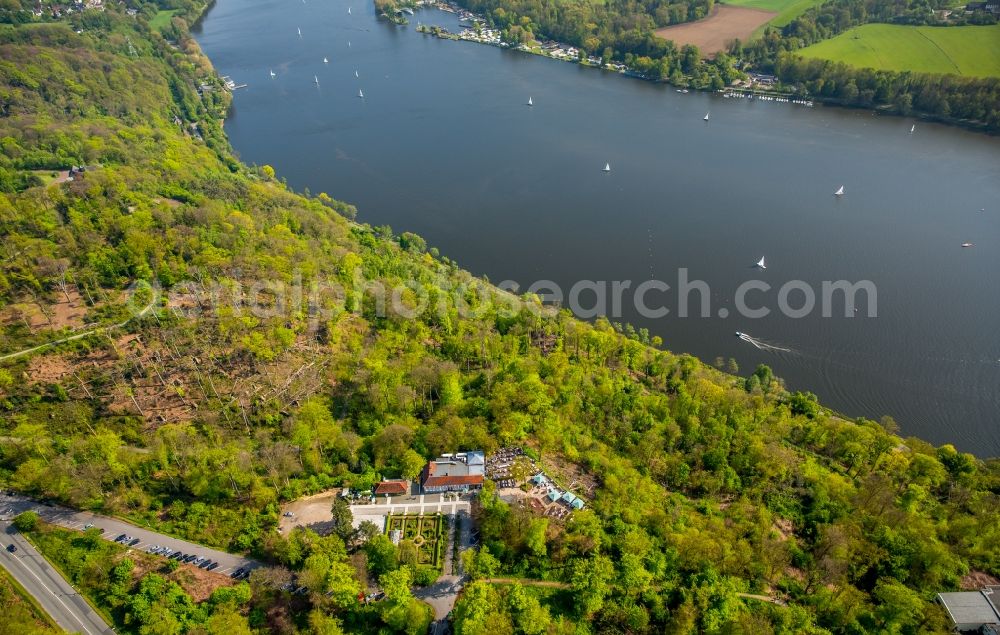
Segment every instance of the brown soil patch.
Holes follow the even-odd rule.
[[[972,570],[960,580],[960,588],[966,590],[979,590],[989,586],[995,586],[1000,585],[1000,580],[993,576],[985,572],[976,570]]]
[[[174,207],[179,207],[185,203],[183,203],[174,198],[154,198],[153,203],[157,205],[161,203],[166,203],[167,207],[176,208]]]
[[[540,463],[545,473],[563,489],[568,490],[579,496],[583,497],[586,502],[593,500],[597,486],[597,480],[593,475],[587,472],[580,466],[550,452],[543,455]]]
[[[85,326],[85,318],[88,308],[80,294],[75,288],[70,288],[67,295],[60,291],[56,292],[60,301],[53,304],[45,304],[43,299],[43,307],[27,298],[23,298],[18,302],[7,307],[0,316],[0,322],[7,324],[19,322],[27,324],[33,333],[44,329],[59,330],[65,328],[76,330]],[[70,296],[68,302],[66,296]]]
[[[31,358],[26,372],[30,383],[57,383],[72,373],[73,365],[65,356],[59,355],[52,355]]]
[[[155,572],[176,583],[196,602],[201,602],[208,599],[214,590],[221,587],[233,586],[235,582],[225,575],[203,570],[189,564],[182,564],[174,572],[167,572],[164,568],[167,561],[163,558],[133,551],[127,555],[135,564],[133,571],[133,579],[137,581],[147,573]]]
[[[794,526],[791,520],[785,519],[778,519],[774,521],[772,529],[778,533],[782,541],[786,541],[794,534]]]
[[[662,28],[654,32],[661,38],[674,41],[678,47],[689,44],[697,46],[703,55],[710,57],[725,49],[730,42],[736,39],[747,41],[756,29],[775,17],[778,13],[749,8],[717,5],[712,15],[699,21]]]

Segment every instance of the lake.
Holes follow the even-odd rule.
[[[676,292],[647,295],[672,310],[666,317],[641,317],[627,301],[622,319],[664,337],[664,347],[704,359],[735,358],[743,375],[765,362],[794,389],[813,391],[823,403],[850,416],[895,417],[903,433],[982,455],[1000,455],[1000,298],[1000,139],[951,127],[913,121],[860,111],[733,99],[705,93],[678,94],[673,88],[604,71],[479,44],[441,40],[415,32],[417,21],[458,30],[456,16],[435,10],[420,10],[407,28],[376,21],[372,3],[345,0],[276,2],[219,0],[194,33],[219,72],[249,86],[237,91],[225,131],[244,162],[272,165],[292,188],[323,192],[359,206],[359,220],[421,235],[463,267],[494,282],[552,280],[568,291],[578,280],[663,280],[676,290],[680,270],[710,286],[711,317],[678,317]],[[778,288],[796,279],[819,291],[823,281],[870,281],[877,287],[877,317],[869,317],[867,303],[848,318],[835,302],[836,318],[822,318],[819,309],[800,319],[777,310]],[[740,284],[755,278],[773,287],[747,295],[748,305],[772,307],[771,315],[756,319],[740,317],[734,300]],[[737,329],[774,349],[734,336]],[[792,292],[790,303],[797,308],[804,296]],[[752,268],[765,255],[767,270]],[[832,196],[844,184],[844,197]]]

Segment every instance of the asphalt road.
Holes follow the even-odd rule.
[[[9,522],[0,521],[0,531],[3,549],[0,553],[0,563],[37,601],[62,629],[68,632],[89,635],[110,634],[115,632],[86,601],[35,549]],[[16,545],[17,551],[11,554],[6,548],[11,544]]]
[[[82,530],[89,524],[103,529],[102,537],[112,540],[123,533],[141,540],[132,549],[145,551],[153,545],[164,546],[190,554],[198,555],[219,563],[213,573],[225,575],[240,567],[256,568],[264,565],[258,561],[210,548],[155,532],[117,519],[55,505],[45,505],[19,495],[3,494],[0,498],[0,521],[7,520],[24,511],[33,510],[46,522],[71,529]]]
[[[434,611],[435,617],[430,629],[431,635],[445,635],[450,632],[450,624],[448,618],[466,581],[462,568],[461,553],[473,547],[472,527],[473,521],[467,508],[458,511],[449,530],[448,543],[443,566],[444,574],[432,585],[414,592],[414,596],[428,603]],[[453,550],[456,539],[458,543],[458,559],[453,558]],[[456,531],[455,523],[456,519],[459,526]]]

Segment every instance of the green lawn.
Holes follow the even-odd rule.
[[[165,27],[169,26],[172,18],[177,12],[177,10],[160,10],[149,22],[150,28],[157,31],[162,31]]]
[[[800,54],[810,57],[841,61],[854,66],[885,70],[956,74],[968,76],[1000,77],[1000,26],[924,27],[868,24],[850,30],[834,38],[803,49]]]
[[[779,14],[767,23],[772,26],[780,27],[784,26],[813,6],[820,4],[824,0],[726,0],[725,4],[736,6],[775,12]]]

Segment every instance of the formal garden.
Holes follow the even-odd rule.
[[[399,531],[399,548],[401,561],[406,560],[409,551],[409,558],[415,560],[413,564],[433,566],[436,570],[441,568],[444,548],[445,517],[439,513],[428,515],[405,514],[389,516],[386,523],[386,533],[390,538],[394,537],[394,532]]]

